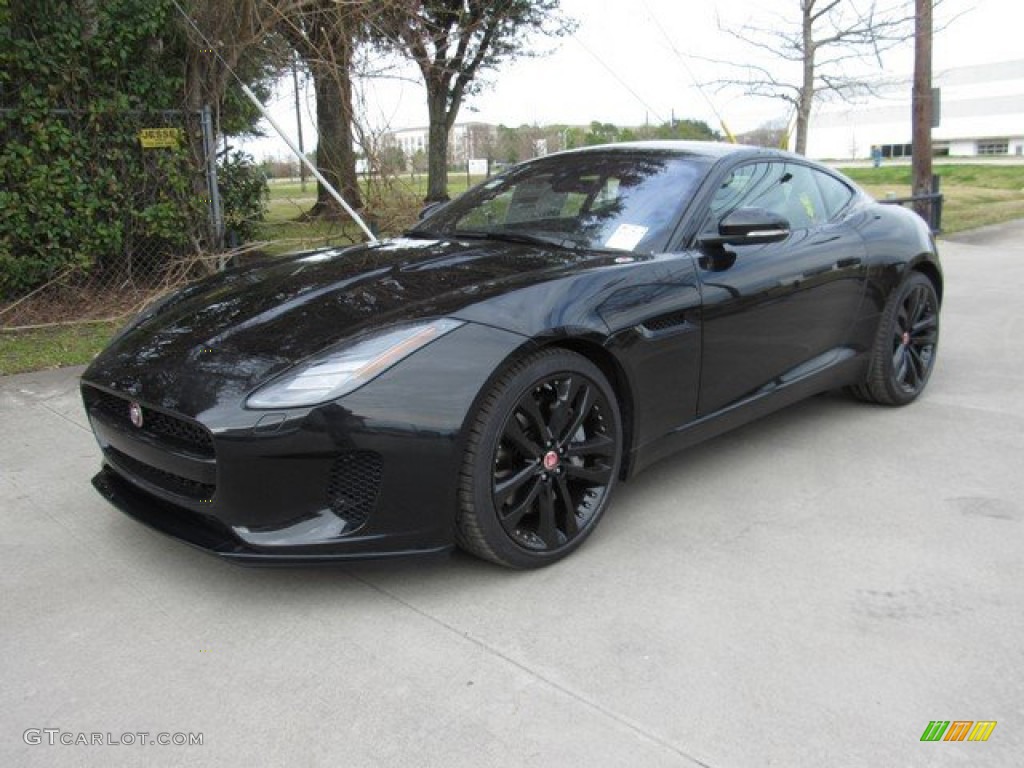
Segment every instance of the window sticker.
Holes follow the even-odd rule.
[[[648,227],[630,224],[621,224],[605,242],[604,247],[613,249],[632,250],[641,241],[648,231]]]

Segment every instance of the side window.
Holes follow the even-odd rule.
[[[804,229],[820,225],[826,222],[828,217],[818,186],[815,180],[816,172],[806,166],[787,162],[780,184],[782,191],[782,208],[779,212],[789,220],[792,230]]]
[[[711,215],[716,222],[733,210],[742,207],[758,207],[771,208],[770,202],[782,170],[782,165],[773,163],[755,163],[741,166],[733,170],[716,192],[710,206]]]
[[[786,218],[793,230],[805,229],[825,222],[829,217],[815,178],[816,172],[805,166],[793,163],[771,162],[745,165],[735,169],[715,194],[710,207],[712,218],[716,222],[736,208],[745,207],[765,208]]]
[[[839,180],[829,175],[815,171],[814,177],[820,191],[827,220],[831,220],[849,203],[853,196],[852,190],[845,184]]]

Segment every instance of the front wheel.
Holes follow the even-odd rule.
[[[460,477],[457,535],[460,546],[478,556],[512,568],[533,568],[553,563],[576,549],[592,531],[607,506],[617,479],[622,458],[622,422],[615,395],[602,371],[581,355],[562,349],[548,349],[515,363],[502,375],[485,400],[472,427]]]
[[[939,334],[939,300],[933,283],[925,275],[914,271],[891,296],[885,307],[874,346],[867,381],[853,388],[853,393],[861,399],[887,405],[904,405],[916,399],[925,389],[935,364]]]

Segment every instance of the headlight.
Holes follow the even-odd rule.
[[[256,409],[270,409],[316,405],[337,398],[364,385],[412,353],[464,324],[462,321],[445,318],[429,322],[386,330],[357,340],[345,346],[331,350],[308,360],[254,392],[247,400],[247,406]]]

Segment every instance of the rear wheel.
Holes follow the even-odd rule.
[[[546,565],[561,559],[583,543],[606,508],[617,479],[622,456],[621,420],[615,395],[602,372],[586,358],[567,350],[550,348],[513,364],[499,379],[485,401],[472,427],[460,479],[457,535],[460,546],[478,556],[509,567],[530,568]]]
[[[873,350],[868,377],[865,383],[852,388],[853,393],[863,400],[888,405],[904,405],[916,399],[925,389],[935,363],[939,334],[939,303],[935,287],[926,276],[914,271],[890,298],[883,313]]]

